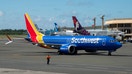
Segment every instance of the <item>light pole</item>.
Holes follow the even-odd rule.
[[[96,25],[96,18],[95,16],[93,20],[94,22],[93,28],[95,31]]]
[[[103,31],[104,29],[104,15],[101,17],[102,21],[102,27],[101,27]]]

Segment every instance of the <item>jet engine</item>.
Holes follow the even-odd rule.
[[[64,45],[60,47],[59,54],[63,54],[61,53],[68,54],[77,54],[77,51],[75,46],[69,45]]]

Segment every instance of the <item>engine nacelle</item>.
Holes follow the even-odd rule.
[[[59,51],[60,53],[69,54],[76,54],[77,52],[76,47],[74,46],[68,45],[64,45],[63,47],[62,45]]]

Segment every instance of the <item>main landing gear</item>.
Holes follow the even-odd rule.
[[[63,55],[63,53],[59,51],[58,52],[57,51],[58,55]]]
[[[60,51],[57,52],[59,56],[60,55],[66,54],[73,55],[77,55],[77,50],[75,50],[74,53],[64,53]]]
[[[109,56],[113,55],[111,53],[113,52],[109,51],[108,52],[108,56]]]

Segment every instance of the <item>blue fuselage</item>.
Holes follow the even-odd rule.
[[[70,45],[75,46],[77,50],[100,50],[113,51],[117,51],[115,50],[119,48],[123,45],[114,39],[114,38],[106,36],[43,36],[43,40],[45,44],[50,45],[60,45],[61,48],[61,46]]]

